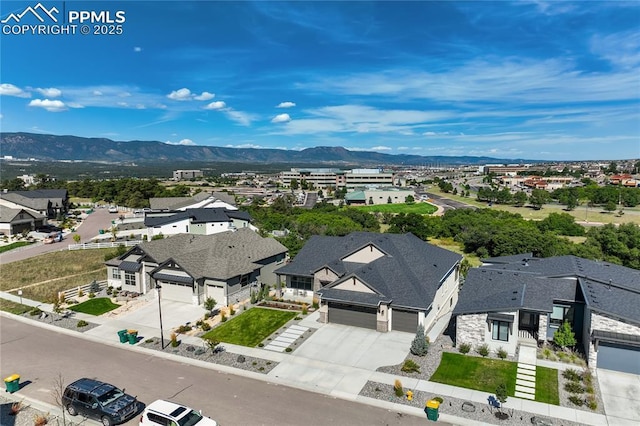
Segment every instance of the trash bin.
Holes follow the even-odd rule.
[[[436,400],[430,400],[426,402],[426,406],[425,409],[427,416],[428,420],[437,421],[439,416],[439,412],[438,411],[440,403]]]
[[[128,341],[128,337],[127,334],[128,334],[127,330],[121,330],[117,332],[120,340],[120,343],[125,343]]]
[[[5,384],[6,388],[6,392],[13,393],[19,390],[19,381],[20,377],[18,374],[14,374],[4,379]]]
[[[105,233],[104,229],[100,229],[99,231],[99,235],[100,233],[101,235]]]
[[[137,330],[128,330],[128,338],[129,344],[133,344],[137,343],[137,334],[138,334]]]

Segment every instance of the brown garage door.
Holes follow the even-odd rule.
[[[391,328],[394,331],[401,331],[413,333],[417,333],[416,332],[418,324],[418,312],[405,311],[396,309],[393,309],[391,317],[392,321]]]
[[[354,305],[334,303],[329,303],[328,320],[329,323],[336,323],[371,329],[376,329],[376,309],[371,307],[366,307]]]

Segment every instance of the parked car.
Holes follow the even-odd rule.
[[[141,416],[139,426],[192,426],[196,425],[201,426],[217,426],[217,422],[209,417],[203,416],[201,412],[175,402],[163,400],[156,400],[147,406]]]
[[[62,228],[52,225],[44,225],[36,228],[36,232],[45,233],[58,232],[62,231]]]
[[[79,414],[91,418],[98,420],[105,426],[110,426],[124,422],[135,415],[138,410],[138,403],[137,398],[129,395],[111,384],[88,378],[82,378],[68,385],[64,391],[62,401],[65,408],[71,416],[75,416]]]
[[[110,206],[108,210],[110,214],[111,213],[118,213],[118,208],[115,206]]]

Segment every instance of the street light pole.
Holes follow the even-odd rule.
[[[164,349],[164,345],[163,326],[162,322],[161,303],[161,286],[157,284],[156,285],[157,293],[158,297],[159,317],[160,320],[161,348]]]

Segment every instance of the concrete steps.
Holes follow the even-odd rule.
[[[517,366],[515,394],[516,397],[530,400],[535,400],[536,376],[535,354],[536,348],[521,345],[520,350],[520,354]]]
[[[288,327],[285,331],[280,334],[264,347],[264,349],[277,352],[283,352],[305,332],[309,329],[308,328],[295,324]]]

